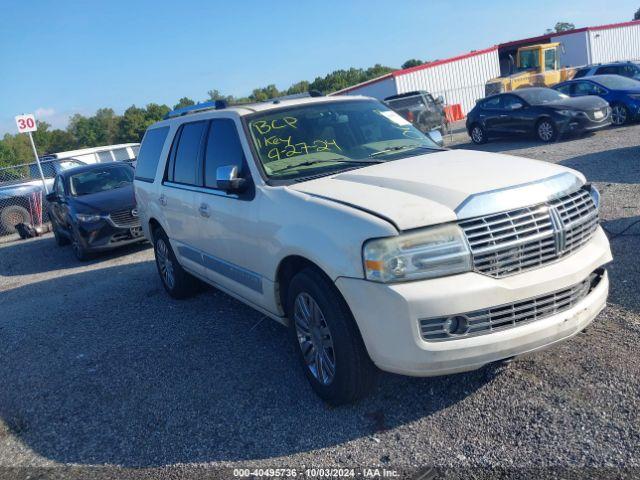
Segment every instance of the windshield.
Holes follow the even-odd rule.
[[[615,75],[610,76],[600,76],[593,79],[595,81],[605,87],[612,90],[635,90],[640,89],[640,81],[636,80],[626,77]]]
[[[520,64],[519,68],[523,70],[528,69],[535,68],[539,67],[539,50],[524,50],[520,52]]]
[[[119,167],[107,167],[99,169],[94,169],[75,174],[70,177],[70,188],[72,196],[82,196],[106,191],[124,187],[132,184],[133,180],[133,168],[126,166]]]
[[[513,93],[515,93],[531,105],[539,105],[557,101],[569,98],[569,96],[567,95],[551,89],[544,89],[521,90]]]
[[[267,175],[275,179],[292,179],[333,172],[367,163],[376,163],[424,153],[425,149],[439,150],[438,146],[409,122],[380,102],[358,100],[315,103],[251,116],[248,125],[256,151]]]

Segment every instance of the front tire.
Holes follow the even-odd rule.
[[[538,139],[546,143],[553,141],[557,138],[557,129],[553,121],[546,119],[542,119],[537,123],[536,128],[536,134]]]
[[[83,262],[89,259],[90,254],[88,250],[84,246],[79,233],[76,229],[72,227],[71,242],[72,249],[76,257],[79,261]]]
[[[611,118],[613,124],[617,126],[621,126],[627,123],[630,118],[630,114],[628,109],[625,105],[618,103],[612,105]]]
[[[316,394],[328,403],[335,406],[353,402],[365,396],[375,384],[378,371],[369,357],[355,322],[344,300],[333,284],[323,274],[312,268],[307,268],[295,275],[289,285],[287,299],[287,311],[291,324],[291,333],[306,376]]]
[[[182,299],[190,297],[197,293],[199,281],[183,269],[178,262],[167,236],[160,227],[153,232],[154,250],[157,269],[164,287],[168,294],[173,298],[178,299]]]
[[[52,221],[52,227],[56,244],[56,245],[61,247],[69,244],[70,242],[69,238],[63,234],[60,233],[59,226],[54,222],[56,221]]]
[[[470,130],[469,134],[472,140],[476,144],[482,144],[486,143],[488,139],[485,129],[479,124],[474,124]]]

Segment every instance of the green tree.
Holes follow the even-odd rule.
[[[292,95],[296,94],[305,93],[309,91],[309,82],[307,81],[301,81],[292,85],[286,90],[286,94],[288,95]]]
[[[273,83],[265,87],[254,89],[249,97],[250,100],[256,102],[265,101],[280,96],[280,92]]]
[[[635,12],[633,20],[640,20],[640,8],[637,8],[639,9]]]
[[[118,135],[118,142],[125,143],[134,142],[138,142],[144,133],[147,125],[146,118],[146,112],[144,109],[131,105],[124,113],[119,122]]]
[[[411,68],[417,66],[422,65],[426,63],[421,60],[417,59],[409,59],[402,64],[401,67],[403,69]]]
[[[187,107],[192,106],[196,104],[196,102],[191,99],[187,97],[183,97],[179,99],[178,103],[174,105],[173,110]]]
[[[556,33],[563,32],[573,30],[575,29],[575,25],[573,23],[565,22],[557,22],[554,28]]]

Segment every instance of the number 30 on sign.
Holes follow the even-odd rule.
[[[35,117],[33,114],[27,114],[15,116],[15,120],[20,133],[32,132],[37,130],[37,127]]]

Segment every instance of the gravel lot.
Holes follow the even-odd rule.
[[[52,237],[0,244],[0,474],[10,467],[92,466],[97,465],[156,468],[153,475],[204,475],[208,466],[408,466],[434,465],[461,469],[452,476],[495,477],[487,468],[532,467],[635,467],[640,475],[638,448],[640,444],[640,224],[611,239],[616,261],[609,267],[612,283],[610,304],[587,332],[551,349],[515,360],[506,367],[486,367],[478,371],[441,378],[419,379],[383,374],[374,395],[354,406],[331,409],[319,401],[308,386],[282,327],[213,288],[188,301],[173,301],[163,292],[148,245],[134,247],[79,264],[69,248],[57,248]],[[603,224],[614,236],[640,217],[640,124],[548,145],[528,141],[496,141],[481,148],[555,162],[580,170],[599,187],[603,195]],[[455,134],[449,144],[455,148],[472,148],[465,134]],[[126,471],[106,469],[104,475],[122,479]],[[583,476],[604,476],[606,471],[582,470]]]

